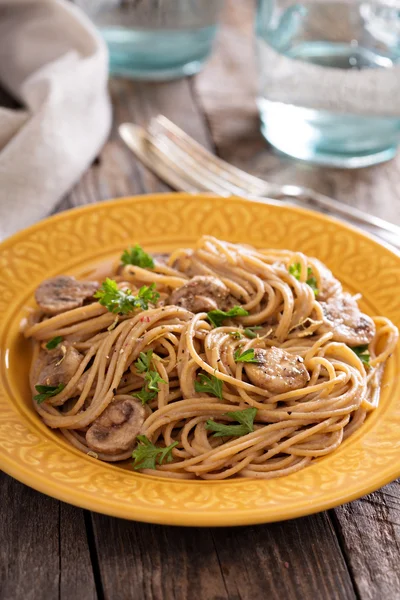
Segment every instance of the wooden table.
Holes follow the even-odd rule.
[[[375,493],[337,509],[293,521],[253,527],[214,529],[190,529],[156,526],[120,520],[82,510],[42,495],[0,473],[0,600],[84,600],[94,598],[116,600],[252,600],[276,599],[327,600],[339,599],[390,600],[400,599],[400,487],[397,481]],[[114,109],[114,126],[110,138],[97,160],[65,200],[58,206],[57,211],[114,197],[169,189],[144,168],[118,139],[116,128],[123,120],[144,124],[154,115],[162,112],[203,144],[230,162],[275,182],[304,184],[400,224],[400,156],[387,164],[359,171],[346,171],[315,168],[277,157],[261,137],[255,100],[255,81],[251,34],[252,24],[252,3],[247,0],[230,0],[215,54],[203,72],[195,78],[156,84],[147,84],[118,79],[111,81],[110,88]]]

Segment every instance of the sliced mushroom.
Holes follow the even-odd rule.
[[[83,358],[83,355],[71,346],[66,346],[62,345],[61,347],[49,352],[42,353],[43,366],[40,373],[38,384],[45,385],[56,386],[61,383],[67,384],[76,372]]]
[[[222,281],[215,277],[211,276],[196,276],[179,288],[173,291],[169,299],[169,304],[180,306],[194,313],[214,310],[218,308],[223,308],[229,296],[229,291]]]
[[[320,303],[324,314],[324,323],[318,328],[320,333],[332,332],[334,341],[342,342],[352,346],[368,344],[373,338],[375,334],[375,325],[372,319],[359,310],[356,300],[348,293],[344,293],[339,295],[333,296],[326,301]]]
[[[38,305],[45,314],[54,315],[82,306],[86,299],[92,298],[99,286],[98,282],[88,281],[79,281],[70,276],[59,276],[44,281],[37,288],[35,294],[35,298]]]
[[[86,441],[89,447],[95,451],[109,455],[116,455],[130,450],[134,448],[136,438],[140,431],[146,417],[146,410],[139,402],[130,397],[125,397],[113,401],[105,410],[100,417],[97,418],[86,432]]]
[[[310,377],[301,357],[290,353],[278,347],[272,347],[267,349],[255,349],[254,354],[259,363],[245,363],[244,368],[250,382],[257,386],[267,390],[273,394],[280,394],[301,388],[309,381]]]
[[[318,294],[317,299],[320,301],[327,301],[331,297],[342,293],[342,286],[339,280],[334,277],[332,273],[323,263],[316,259],[313,259],[313,263],[315,264],[317,268],[319,273],[320,281],[318,287]]]
[[[71,346],[63,345],[56,349],[51,351],[41,351],[38,358],[38,378],[37,385],[57,386],[61,383],[67,385],[75,374],[80,364],[83,359],[83,355]]]

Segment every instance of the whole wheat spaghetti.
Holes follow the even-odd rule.
[[[23,330],[34,346],[30,378],[35,407],[45,424],[60,431],[74,447],[103,461],[122,461],[134,457],[134,468],[145,473],[174,478],[224,479],[230,477],[273,478],[295,472],[339,447],[341,442],[361,426],[369,412],[377,408],[384,367],[398,340],[398,329],[384,316],[370,318],[359,311],[356,298],[343,291],[341,284],[322,263],[299,252],[284,250],[260,250],[203,236],[193,250],[180,249],[165,257],[151,257],[138,246],[125,252],[108,273],[107,281],[80,282],[66,276],[44,282],[36,293],[38,308]]]

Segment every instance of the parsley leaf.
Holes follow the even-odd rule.
[[[138,294],[135,298],[135,307],[143,310],[147,310],[149,302],[155,305],[161,295],[155,290],[155,282],[149,286],[144,285],[138,290]]]
[[[315,276],[314,276],[310,267],[307,267],[307,278],[306,282],[313,290],[316,297],[318,294],[317,281]],[[289,266],[288,270],[290,274],[294,276],[299,281],[301,277],[301,267],[300,263],[295,263]]]
[[[252,348],[245,350],[241,355],[241,350],[237,349],[234,354],[235,363],[236,362],[257,363],[259,363],[258,359],[255,356],[255,352],[253,348]]]
[[[227,412],[226,415],[239,422],[239,425],[229,425],[218,423],[213,420],[207,420],[206,425],[206,429],[214,432],[214,437],[242,436],[254,431],[254,422],[257,412],[257,408],[250,408],[239,411]]]
[[[57,336],[53,338],[47,343],[46,344],[46,348],[50,350],[55,349],[63,340],[62,336]]]
[[[61,383],[57,386],[41,385],[35,385],[35,389],[39,393],[32,398],[39,404],[43,403],[46,400],[51,397],[55,396],[61,392],[65,388],[65,384]]]
[[[131,457],[134,458],[133,469],[156,469],[156,461],[160,466],[164,462],[170,463],[173,458],[171,454],[173,448],[178,445],[177,441],[166,447],[160,447],[156,446],[144,435],[137,435],[138,444]]]
[[[146,383],[139,392],[133,394],[133,396],[141,400],[143,405],[155,398],[159,390],[158,383],[168,383],[162,379],[157,371],[151,369],[153,350],[150,350],[145,353],[140,351],[138,360],[134,363],[136,368],[139,373],[145,373],[145,378]]]
[[[317,282],[316,278],[312,273],[312,271],[310,267],[308,267],[307,274],[307,278],[306,283],[311,287],[314,292],[314,295],[317,296],[319,291],[317,287]]]
[[[155,391],[149,391],[145,385],[140,391],[133,394],[132,395],[140,400],[143,406],[144,405],[148,403],[148,402],[152,400],[157,396],[157,392]]]
[[[368,349],[368,345],[366,344],[367,345],[362,345],[354,347],[351,347],[351,350],[359,357],[363,364],[368,365],[369,367],[370,361],[370,354]]]
[[[300,263],[295,263],[291,265],[290,265],[288,269],[289,273],[293,276],[298,280],[300,280],[301,274],[301,267]]]
[[[207,316],[210,322],[216,327],[220,327],[225,319],[232,317],[242,316],[246,316],[250,313],[238,305],[236,305],[228,311],[223,311],[219,309],[213,310],[207,313]]]
[[[107,310],[113,313],[126,314],[131,312],[137,308],[144,310],[148,309],[148,304],[151,303],[155,304],[159,298],[159,294],[155,289],[154,283],[149,286],[142,286],[138,291],[137,296],[134,296],[130,290],[120,290],[115,280],[106,278],[99,290],[93,296],[99,299],[99,303],[107,308]]]
[[[151,391],[158,392],[159,390],[158,383],[167,383],[166,381],[162,379],[157,371],[156,371],[151,370],[146,373],[145,378],[147,385],[148,390]]]
[[[195,380],[194,385],[196,392],[205,392],[217,397],[222,400],[222,389],[223,381],[214,376],[210,377],[203,373],[199,373],[199,381]]]
[[[143,249],[138,243],[136,245],[128,249],[124,250],[120,260],[123,265],[133,265],[138,266],[142,268],[154,268],[154,261],[152,257],[147,253]]]
[[[253,339],[257,337],[257,334],[253,333],[257,330],[259,330],[263,328],[260,326],[251,326],[253,327],[248,327],[244,329],[244,333],[248,338]]]
[[[150,350],[145,353],[144,352],[140,352],[138,360],[134,363],[136,368],[139,373],[147,372],[151,368],[151,364],[152,360],[153,350]]]

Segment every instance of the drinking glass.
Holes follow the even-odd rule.
[[[258,0],[256,20],[256,37],[259,80],[258,103],[264,136],[277,149],[291,156],[319,164],[343,167],[362,167],[388,160],[395,155],[400,137],[400,0],[373,3],[355,1],[307,0],[297,3],[292,0]]]
[[[85,11],[99,29],[109,48],[111,73],[146,80],[165,80],[193,74],[199,71],[210,54],[217,29],[218,20],[223,0],[75,0],[75,3]]]

